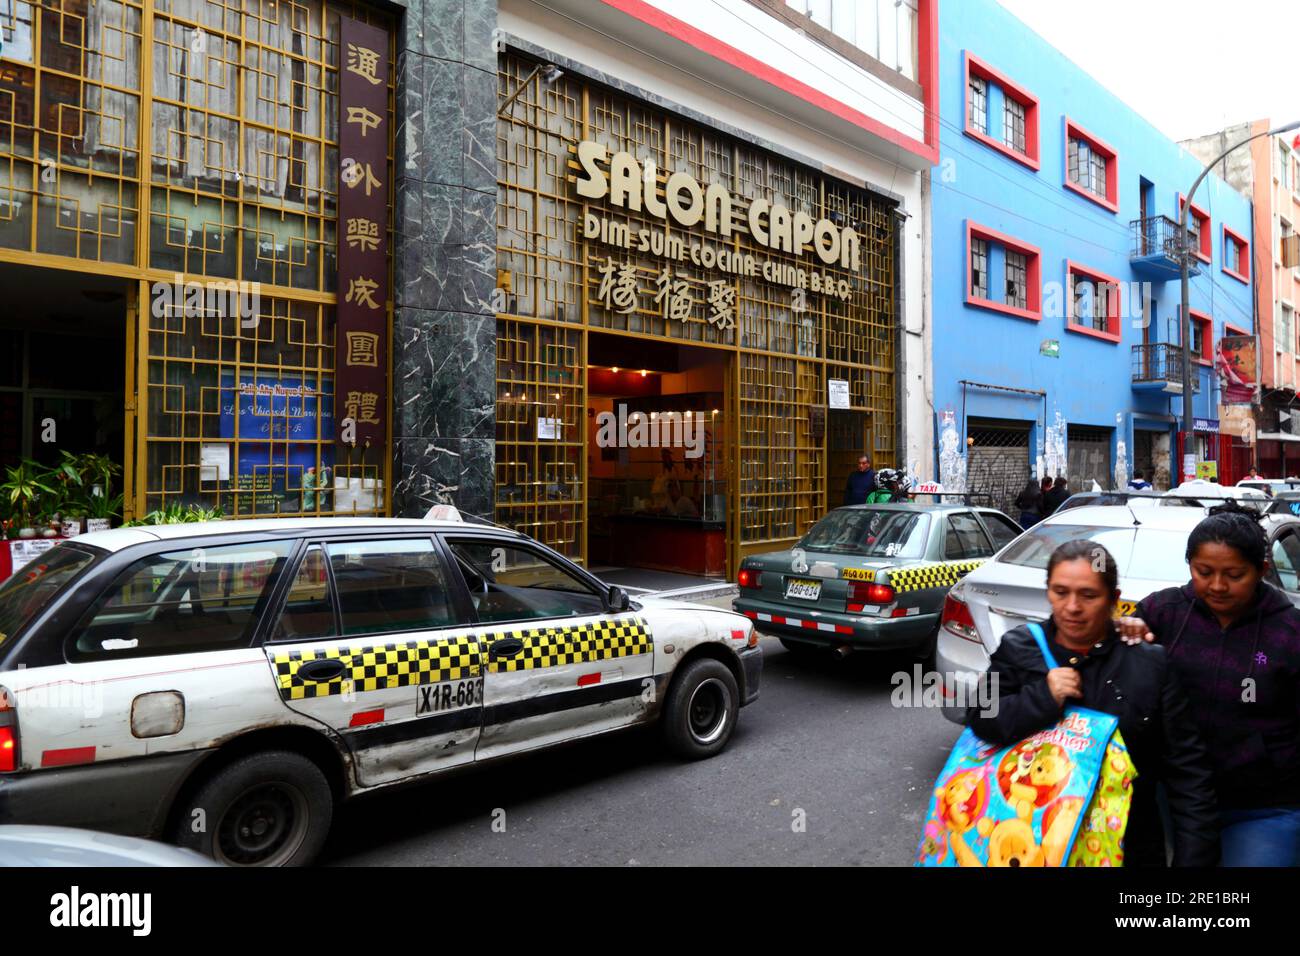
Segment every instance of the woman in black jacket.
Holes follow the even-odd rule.
[[[1043,518],[1043,496],[1038,481],[1031,478],[1015,501],[1015,506],[1020,511],[1019,524],[1026,530]]]
[[[986,680],[995,681],[996,705],[986,711],[974,706],[968,712],[968,724],[979,737],[999,745],[1009,745],[1057,723],[1069,703],[1115,715],[1137,772],[1125,845],[1127,865],[1165,865],[1165,838],[1155,798],[1156,783],[1164,783],[1173,825],[1174,866],[1207,866],[1217,864],[1219,856],[1216,807],[1207,756],[1185,696],[1161,648],[1151,645],[1129,646],[1119,639],[1112,617],[1119,596],[1117,565],[1108,551],[1094,542],[1079,539],[1059,546],[1048,561],[1047,575],[1052,617],[1042,625],[1051,653],[1062,666],[1049,670],[1039,646],[1026,626],[1007,632],[992,657]]]

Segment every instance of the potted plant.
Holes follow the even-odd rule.
[[[113,495],[113,478],[121,473],[121,466],[107,456],[94,454],[75,456],[74,465],[88,491],[86,497],[87,531],[107,530],[111,527],[112,519],[120,516],[123,499],[122,494]]]
[[[108,530],[112,525],[112,519],[120,516],[121,509],[123,502],[123,495],[119,493],[111,498],[104,495],[91,495],[86,500],[86,528],[88,533],[103,530]]]
[[[32,512],[39,498],[43,495],[54,497],[58,492],[44,481],[46,477],[39,465],[28,459],[23,459],[18,466],[6,468],[6,481],[0,485],[0,496],[8,502],[17,524],[19,538],[34,538],[39,535],[31,519]]]

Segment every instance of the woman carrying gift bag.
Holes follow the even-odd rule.
[[[1186,585],[1152,593],[1139,604],[1134,617],[1118,622],[1127,640],[1158,639],[1188,692],[1210,757],[1220,816],[1224,866],[1300,866],[1300,614],[1285,595],[1262,579],[1267,569],[1267,543],[1257,515],[1232,502],[1212,509],[1190,534],[1186,552],[1191,580]]]
[[[984,679],[995,682],[996,705],[985,711],[973,706],[968,713],[968,726],[977,736],[993,744],[1006,746],[1060,723],[1068,705],[1114,715],[1136,772],[1124,848],[1124,864],[1164,866],[1166,841],[1155,797],[1158,782],[1164,785],[1173,826],[1174,866],[1207,866],[1219,862],[1217,815],[1208,759],[1187,700],[1164,653],[1154,645],[1129,646],[1119,639],[1112,617],[1119,596],[1117,567],[1111,553],[1093,541],[1075,540],[1059,546],[1048,561],[1047,575],[1052,617],[1043,624],[1018,627],[1004,635]]]

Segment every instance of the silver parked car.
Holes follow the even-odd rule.
[[[1053,514],[1016,539],[948,591],[936,646],[936,669],[943,676],[944,713],[951,721],[964,723],[966,705],[975,702],[975,687],[1005,633],[1029,621],[1045,621],[1051,614],[1046,585],[1046,567],[1051,554],[1060,544],[1077,539],[1095,540],[1113,553],[1119,568],[1120,614],[1131,614],[1138,602],[1153,592],[1186,583],[1190,575],[1184,558],[1188,536],[1207,513],[1205,508],[1131,508],[1123,505],[1076,508]],[[1270,566],[1267,579],[1300,606],[1300,519],[1287,513],[1266,515],[1262,523],[1269,542]]]
[[[150,840],[69,827],[22,825],[0,826],[0,867],[213,867],[222,865],[192,850],[175,847]]]

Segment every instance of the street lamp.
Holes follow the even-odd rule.
[[[1191,254],[1187,239],[1187,218],[1195,192],[1201,183],[1216,165],[1232,152],[1257,138],[1277,135],[1300,128],[1300,120],[1254,135],[1235,144],[1208,163],[1193,184],[1182,205],[1179,216],[1179,248],[1181,291],[1181,314],[1183,406],[1182,423],[1184,437],[1182,470],[1184,481],[1188,476],[1188,461],[1192,461],[1191,476],[1195,476],[1195,449],[1192,384],[1191,379],[1191,328],[1188,267]]]

